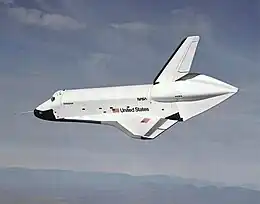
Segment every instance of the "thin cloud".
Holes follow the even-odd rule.
[[[119,24],[115,23],[111,24],[111,26],[112,28],[125,30],[132,31],[143,31],[152,30],[156,29],[155,26],[145,23],[141,22],[128,22]]]
[[[0,0],[0,3],[7,4],[5,5],[12,4],[15,2],[12,0]]]
[[[29,9],[22,7],[17,7],[15,8],[8,8],[8,15],[15,20],[16,20],[27,25],[39,26],[44,27],[55,30],[72,30],[85,29],[87,26],[83,23],[81,23],[74,19],[68,16],[66,16],[59,14],[52,14],[46,13],[36,9]]]

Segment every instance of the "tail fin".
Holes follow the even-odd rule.
[[[189,36],[182,41],[178,47],[174,52],[169,59],[165,64],[162,69],[155,78],[153,83],[154,85],[160,83],[176,81],[176,80],[185,75],[190,71],[190,69],[196,50],[200,37],[198,36]]]

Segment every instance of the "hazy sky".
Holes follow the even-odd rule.
[[[168,0],[161,1],[117,0],[110,1],[78,0],[0,0],[0,108],[1,112],[0,127],[0,167],[21,166],[31,168],[48,168],[99,171],[126,172],[132,174],[167,174],[225,182],[229,184],[254,183],[260,187],[260,95],[259,91],[260,83],[260,3],[256,0],[238,0],[224,1],[188,0],[184,1]],[[182,124],[178,124],[154,141],[140,141],[129,138],[113,127],[80,124],[44,122],[29,115],[18,116],[13,114],[33,109],[40,103],[50,97],[53,92],[59,89],[116,85],[151,83],[156,75],[183,37],[193,34],[200,35],[201,39],[192,70],[213,76],[240,88],[239,93],[216,108]]]

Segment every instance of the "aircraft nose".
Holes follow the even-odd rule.
[[[42,119],[42,111],[35,109],[34,112],[35,117]]]
[[[43,111],[36,109],[34,111],[34,115],[38,118],[45,120],[53,121],[56,120],[54,113],[53,115],[53,111],[52,109]]]

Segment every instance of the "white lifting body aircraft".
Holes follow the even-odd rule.
[[[132,138],[141,139],[154,139],[176,123],[185,121],[217,105],[235,94],[239,89],[214,78],[201,74],[193,73],[189,73],[199,40],[199,36],[189,36],[183,40],[155,78],[152,84],[97,88],[66,90],[60,90],[54,93],[52,97],[37,107],[34,111],[34,115],[41,119],[51,121],[90,123],[109,125],[116,127]]]

